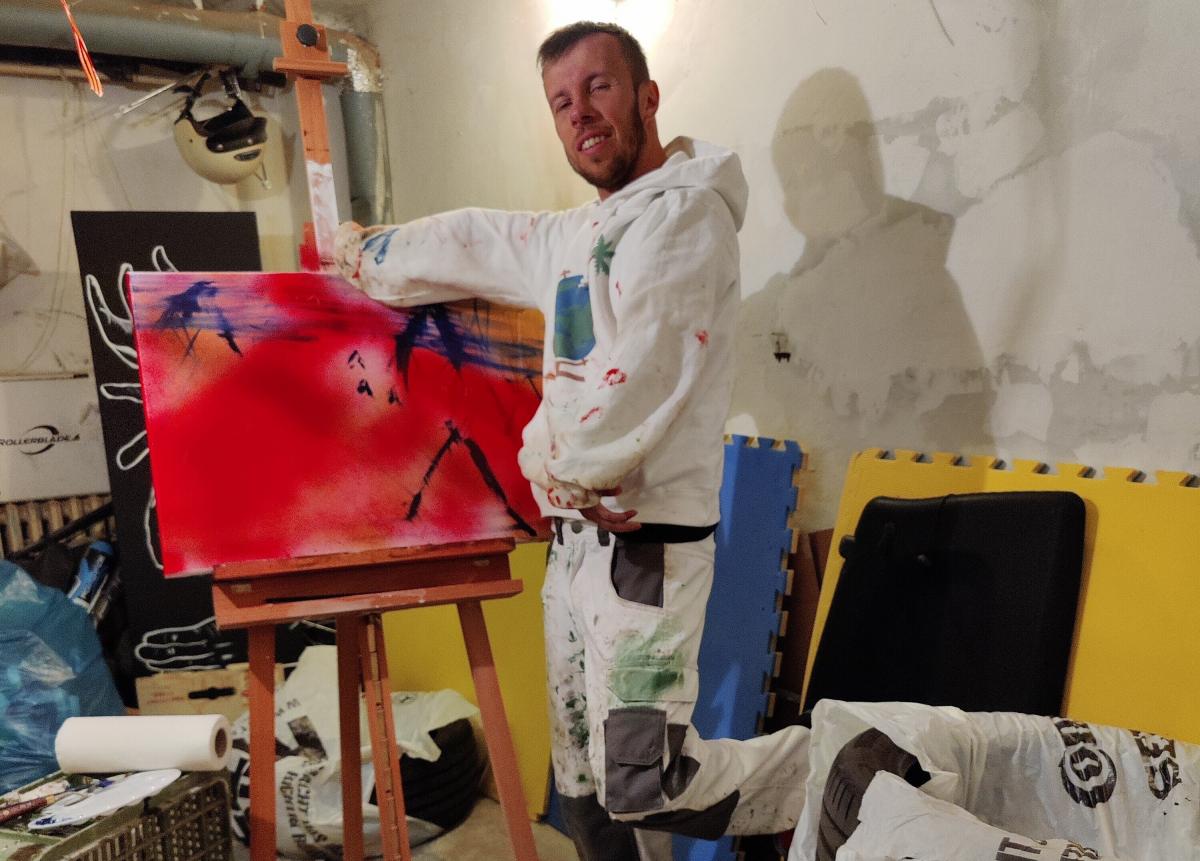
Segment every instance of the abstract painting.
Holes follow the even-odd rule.
[[[308,273],[218,273],[134,272],[129,286],[165,575],[204,573],[220,563],[445,543],[503,536],[534,539],[544,528],[516,458],[522,430],[539,403],[541,328],[525,314],[475,301],[395,310],[369,299],[337,277]]]

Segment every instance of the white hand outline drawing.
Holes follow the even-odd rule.
[[[136,350],[132,343],[133,337],[132,312],[125,294],[124,285],[128,274],[133,271],[132,263],[124,262],[119,266],[117,276],[117,292],[122,308],[115,311],[107,301],[95,275],[85,274],[85,297],[100,337],[113,355],[127,367],[135,371],[139,369]],[[129,472],[147,458],[146,432],[144,428],[123,444],[114,455],[114,462],[119,471]],[[140,382],[102,384],[99,388],[100,396],[109,401],[127,401],[142,405]],[[152,486],[144,510],[143,518],[144,540],[150,559],[158,570],[162,571],[163,565],[155,546],[151,524],[157,502]],[[174,272],[178,271],[161,244],[153,247],[150,253],[151,262],[157,272]]]
[[[147,631],[134,649],[134,655],[142,664],[155,673],[168,671],[189,670],[223,669],[234,659],[233,646],[226,633],[219,630],[215,623],[215,615],[193,624],[167,627]]]

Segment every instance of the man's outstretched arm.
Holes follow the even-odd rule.
[[[335,255],[340,273],[371,297],[388,304],[408,306],[476,298],[522,307],[541,307],[536,287],[544,282],[540,270],[546,266],[548,244],[554,241],[560,217],[553,213],[521,213],[479,209],[462,209],[418,219],[401,225],[363,227],[350,221],[341,225],[336,234]]]

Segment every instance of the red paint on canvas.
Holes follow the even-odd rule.
[[[517,340],[518,327],[502,312],[479,305],[393,310],[366,298],[338,279],[313,274],[134,273],[131,290],[165,573],[169,575],[205,570],[220,563],[449,542],[513,534],[527,537],[542,524],[516,460],[521,430],[536,408],[540,344]]]

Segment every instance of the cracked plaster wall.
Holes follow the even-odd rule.
[[[872,445],[1133,467],[1200,470],[1200,149],[1200,54],[1194,50],[1200,7],[1188,0],[1065,0],[1061,2],[917,0],[675,0],[661,36],[640,29],[640,0],[621,0],[610,11],[646,42],[652,73],[664,91],[659,123],[664,139],[684,133],[729,145],[740,153],[751,187],[750,211],[742,233],[743,295],[731,431],[799,439],[812,459],[801,523],[810,529],[831,525],[849,456]],[[552,16],[577,8],[563,0],[520,0],[500,12],[461,0],[424,4],[407,2],[374,6],[371,32],[384,51],[398,211],[403,217],[469,204],[550,209],[589,199],[587,188],[564,169],[531,60]],[[792,358],[776,362],[772,332],[786,333]],[[592,15],[602,3],[578,1],[578,13]]]
[[[568,168],[551,123],[535,61],[538,45],[551,26],[553,8],[564,0],[506,0],[502,3],[483,3],[478,0],[377,0],[368,8],[369,36],[378,47],[385,76],[383,95],[387,119],[396,219],[403,221],[440,211],[469,206],[522,210],[561,209],[589,200],[588,190]]]
[[[811,455],[812,474],[801,520],[812,528],[831,524],[851,453],[873,445],[1155,469],[1200,470],[1200,158],[1192,145],[1200,128],[1200,57],[1193,48],[1200,8],[1190,2],[951,2],[939,0],[764,2],[748,17],[726,3],[682,0],[652,60],[656,75],[673,81],[664,97],[666,126],[732,144],[743,156],[752,185],[751,215],[743,235],[743,300],[739,339],[739,372],[730,430],[798,438]],[[770,336],[786,332],[792,359],[777,363]]]

